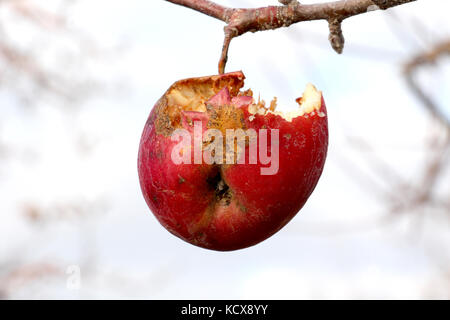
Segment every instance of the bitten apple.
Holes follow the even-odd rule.
[[[254,245],[266,239],[281,229],[299,212],[313,191],[321,175],[327,154],[328,140],[327,112],[322,95],[313,85],[308,84],[302,98],[297,98],[298,108],[288,113],[276,112],[276,98],[267,108],[264,101],[255,100],[251,90],[242,91],[245,77],[241,71],[228,74],[186,79],[175,82],[158,101],[152,110],[144,128],[139,148],[138,169],[141,188],[146,202],[157,219],[171,233],[192,244],[205,248],[224,251],[240,249]],[[257,134],[245,136],[245,144],[240,144],[233,138],[231,148],[225,135],[240,129],[246,134],[252,132]],[[199,146],[194,143],[200,136],[203,153],[195,153]],[[223,135],[223,141],[216,137],[211,140],[211,132]],[[187,145],[179,145],[182,138],[188,141]],[[214,152],[206,152],[211,145],[215,146]],[[219,152],[223,143],[223,157]],[[255,146],[260,149],[255,155]],[[188,161],[180,162],[180,158]]]

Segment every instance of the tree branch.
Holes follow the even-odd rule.
[[[249,9],[228,8],[207,0],[165,0],[169,2],[187,7],[228,23],[224,29],[225,33],[225,37],[222,51],[219,63],[219,73],[224,73],[230,43],[233,38],[249,32],[265,31],[289,26],[295,23],[306,21],[319,20],[328,20],[330,28],[330,34],[329,38],[332,46],[338,53],[342,53],[344,41],[341,28],[342,21],[347,18],[374,10],[383,9],[383,10],[403,4],[415,1],[417,0],[343,0],[325,3],[307,5],[303,5],[296,1],[281,1],[282,6],[271,6]]]
[[[416,71],[422,66],[435,64],[439,58],[450,54],[450,40],[446,40],[446,41],[439,43],[427,51],[419,54],[413,58],[404,65],[404,73],[407,85],[415,95],[423,104],[429,113],[437,119],[446,129],[450,134],[450,120],[430,95],[427,94],[417,82],[414,76]]]
[[[221,20],[225,22],[229,22],[229,15],[227,15],[227,12],[231,12],[233,9],[228,8],[207,0],[166,0],[166,1],[186,7],[195,10],[212,17]]]

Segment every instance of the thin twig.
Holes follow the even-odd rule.
[[[450,41],[447,40],[433,47],[429,50],[414,57],[404,65],[404,74],[408,85],[411,90],[420,100],[430,113],[432,115],[450,132],[450,120],[437,105],[430,95],[426,94],[421,87],[415,80],[415,73],[421,66],[433,64],[441,57],[445,55],[450,55]]]
[[[367,12],[379,9],[383,10],[403,4],[415,1],[417,0],[343,0],[325,3],[305,5],[301,4],[297,1],[282,1],[283,6],[271,6],[247,9],[231,8],[225,7],[208,0],[165,0],[169,2],[187,7],[228,23],[224,28],[225,34],[224,42],[219,63],[219,74],[224,73],[230,43],[233,38],[249,32],[266,31],[288,26],[302,21],[325,20],[329,22],[330,26],[330,41],[333,47],[338,53],[342,52],[344,43],[341,28],[341,23],[344,19]]]

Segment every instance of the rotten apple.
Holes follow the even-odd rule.
[[[138,167],[141,188],[146,202],[160,223],[170,232],[189,243],[205,248],[224,251],[245,248],[265,240],[286,225],[304,205],[316,186],[323,169],[327,153],[328,139],[327,113],[322,93],[309,83],[302,97],[297,99],[298,107],[293,111],[286,113],[276,111],[276,98],[267,107],[264,101],[254,99],[251,90],[242,90],[245,77],[241,71],[226,74],[181,80],[174,83],[159,100],[153,108],[145,125],[139,148]]]

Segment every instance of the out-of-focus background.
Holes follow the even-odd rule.
[[[346,41],[344,53],[338,56],[327,43],[327,22],[303,22],[286,29],[244,35],[232,41],[227,71],[244,70],[247,86],[267,100],[277,95],[281,109],[291,110],[308,81],[322,90],[329,110],[330,148],[323,176],[305,207],[284,229],[258,246],[234,252],[214,252],[194,247],[169,234],[150,213],[141,194],[137,173],[137,152],[141,132],[153,104],[176,79],[216,73],[224,26],[220,21],[164,1],[58,0],[0,0],[0,298],[150,298],[222,299],[385,298],[450,298],[450,59],[449,1],[440,0],[419,1],[384,12],[371,12],[344,21],[343,28]],[[230,7],[251,7],[274,4],[278,1],[217,1]]]

